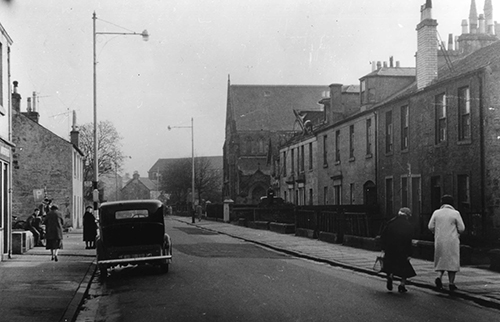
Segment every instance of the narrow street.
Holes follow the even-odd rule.
[[[337,320],[350,321],[472,321],[494,321],[499,312],[470,302],[409,285],[409,293],[388,292],[385,288],[385,281],[381,278],[285,255],[224,235],[210,232],[173,220],[167,220],[168,229],[174,244],[174,261],[168,274],[162,274],[154,267],[137,267],[131,266],[114,270],[106,280],[95,277],[90,292],[77,321],[333,321]]]

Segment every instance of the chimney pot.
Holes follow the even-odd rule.
[[[381,68],[382,66],[380,61],[377,61],[377,70]]]
[[[394,60],[393,56],[390,56],[389,60],[390,64],[391,69],[393,66],[394,68]]]
[[[396,61],[396,68],[400,68],[400,61]]]

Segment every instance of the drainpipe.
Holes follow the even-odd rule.
[[[480,160],[481,192],[481,200],[482,222],[482,228],[486,227],[486,223],[485,216],[486,212],[485,189],[485,178],[486,180],[485,171],[485,166],[484,129],[483,122],[484,122],[483,99],[483,80],[484,70],[482,70],[477,76],[479,84],[479,117],[480,123],[479,121],[480,143]],[[483,229],[483,238],[485,233]]]

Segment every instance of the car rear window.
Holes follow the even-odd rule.
[[[115,219],[120,220],[124,219],[143,218],[148,218],[149,216],[148,210],[144,209],[140,209],[136,210],[126,210],[116,211],[115,214]]]

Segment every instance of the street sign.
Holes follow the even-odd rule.
[[[44,189],[33,189],[33,194],[35,203],[41,203],[43,201],[45,193],[44,194]]]

